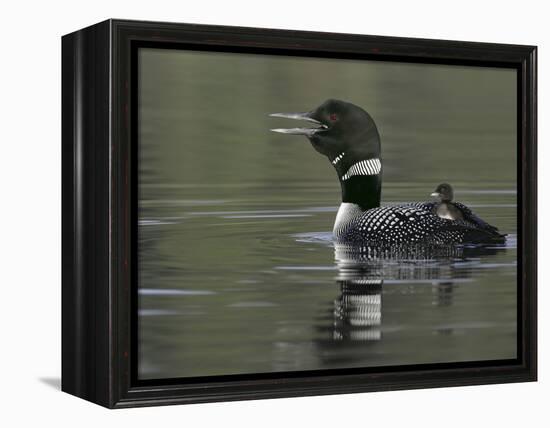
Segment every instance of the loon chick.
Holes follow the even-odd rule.
[[[443,183],[438,185],[434,192],[430,195],[438,201],[433,210],[439,217],[451,220],[460,220],[465,219],[460,209],[453,203],[452,204],[454,194],[453,189],[451,185],[447,183]]]
[[[301,113],[272,113],[272,117],[302,120],[312,123],[312,127],[272,129],[272,131],[280,133],[306,136],[316,151],[328,158],[336,171],[341,187],[342,201],[336,217],[333,233],[336,242],[350,244],[436,244],[501,242],[505,239],[496,229],[476,217],[480,221],[451,220],[440,217],[432,211],[434,203],[410,203],[405,205],[380,207],[382,179],[382,163],[379,133],[373,119],[365,110],[353,104],[339,100],[329,99],[313,110]]]
[[[447,183],[441,183],[435,190],[431,195],[431,196],[436,198],[437,202],[432,203],[432,212],[436,213],[439,217],[451,220],[460,220],[473,225],[477,228],[483,230],[496,237],[501,239],[505,237],[506,235],[501,234],[497,228],[487,223],[480,218],[468,207],[461,203],[453,201],[454,197],[454,192],[452,186]],[[423,205],[429,206],[430,202]]]

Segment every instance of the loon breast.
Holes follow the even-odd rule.
[[[333,229],[333,235],[337,237],[342,229],[343,229],[356,217],[360,215],[364,212],[359,205],[352,203],[343,202],[340,206],[337,213]]]

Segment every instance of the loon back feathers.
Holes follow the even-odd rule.
[[[466,206],[462,204],[457,202],[451,203],[462,212],[465,221],[472,223],[477,227],[490,233],[492,233],[502,237],[506,236],[506,234],[501,234],[498,228],[489,224],[483,220],[474,213]]]
[[[441,218],[432,213],[432,203],[414,203],[398,206],[389,206],[370,209],[355,216],[345,223],[338,225],[333,232],[338,242],[348,242],[390,244],[442,244],[459,243],[502,242],[504,237],[493,227],[485,223],[481,224],[472,221],[462,220],[449,220]]]
[[[505,237],[507,234],[501,234],[498,228],[487,223],[473,212],[470,208],[463,204],[458,202],[448,202],[460,211],[463,217],[463,221],[458,221],[458,224],[466,223],[469,226],[483,230],[490,234],[493,234],[499,237]],[[410,205],[429,211],[435,212],[439,203],[431,201],[433,202],[423,202],[411,203]]]

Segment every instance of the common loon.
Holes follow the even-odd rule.
[[[336,170],[341,187],[342,201],[334,223],[333,234],[336,242],[350,244],[438,244],[503,242],[504,238],[497,229],[484,222],[473,214],[467,218],[452,220],[439,217],[433,210],[435,202],[418,202],[395,206],[380,206],[382,179],[382,163],[379,133],[373,119],[365,110],[353,104],[339,100],[329,99],[312,111],[300,113],[274,113],[269,115],[275,117],[308,121],[314,125],[310,127],[271,129],[280,133],[306,136],[316,151],[327,157]]]

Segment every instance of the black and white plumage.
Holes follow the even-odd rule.
[[[336,100],[328,100],[316,109],[303,113],[276,113],[271,116],[303,120],[313,123],[316,127],[283,129],[273,129],[273,131],[287,134],[304,135],[309,139],[314,149],[328,158],[336,170],[342,191],[342,202],[335,221],[333,232],[336,243],[388,245],[400,244],[443,244],[503,242],[505,238],[497,229],[479,218],[465,205],[453,202],[452,209],[456,210],[454,216],[438,215],[439,202],[416,202],[395,206],[380,206],[382,175],[382,165],[379,134],[374,121],[366,111],[350,103]]]
[[[434,203],[417,203],[395,206],[387,206],[366,210],[357,215],[352,215],[346,222],[336,223],[333,231],[335,239],[339,242],[379,244],[431,244],[438,245],[462,243],[478,243],[492,241],[501,241],[503,237],[498,230],[479,219],[473,213],[464,220],[450,220],[439,217],[433,211]],[[467,211],[471,213],[468,208],[462,205]]]

